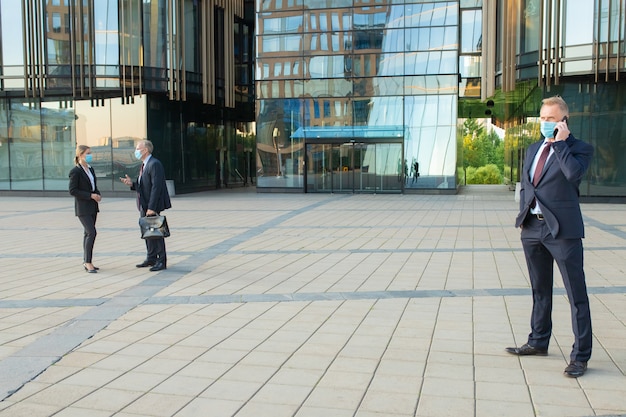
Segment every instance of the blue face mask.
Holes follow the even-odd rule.
[[[92,154],[87,154],[85,157],[85,161],[89,164],[93,161],[93,157]]]
[[[134,153],[135,158],[139,160],[141,159],[142,155],[140,150],[135,150]]]
[[[540,128],[542,135],[546,138],[553,138],[554,136],[554,130],[556,127],[557,122],[551,122],[541,121]]]

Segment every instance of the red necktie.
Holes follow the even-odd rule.
[[[532,182],[535,187],[538,183],[542,172],[550,152],[551,144],[549,141],[544,147],[540,156],[533,175]],[[531,204],[531,208],[534,208],[536,205],[536,199],[533,199],[533,202]]]
[[[550,151],[551,144],[549,141],[545,146],[540,156],[534,172],[533,179],[533,184],[535,187],[538,183],[546,161],[549,155]]]

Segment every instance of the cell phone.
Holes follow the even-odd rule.
[[[557,132],[558,134],[558,129],[555,129],[553,132],[553,138],[556,138]],[[567,122],[568,118],[567,116],[564,116],[562,120],[563,122]]]

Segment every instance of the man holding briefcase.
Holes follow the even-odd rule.
[[[162,210],[171,208],[171,203],[166,185],[164,168],[161,162],[151,155],[154,148],[151,141],[147,140],[142,140],[137,143],[135,150],[135,157],[142,161],[139,176],[135,182],[127,175],[119,180],[130,187],[137,192],[137,205],[141,217],[152,216],[158,216]],[[150,271],[158,271],[166,269],[167,265],[167,261],[165,245],[165,241],[163,237],[157,238],[145,239],[147,251],[146,259],[142,263],[135,265],[139,268],[150,267]]]

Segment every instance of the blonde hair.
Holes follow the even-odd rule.
[[[86,151],[90,149],[90,147],[86,145],[78,145],[76,149],[75,162],[76,166],[77,164],[78,166],[81,155],[83,155]]]
[[[558,96],[549,97],[542,100],[542,105],[552,106],[557,105],[565,117],[569,115],[569,109],[567,104],[563,98],[557,95]]]

